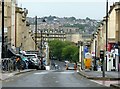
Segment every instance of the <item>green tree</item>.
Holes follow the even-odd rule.
[[[61,57],[62,49],[64,46],[63,42],[59,40],[54,40],[49,42],[50,50],[50,56],[54,57],[59,60],[61,60],[62,56]]]
[[[53,57],[58,60],[69,60],[73,62],[79,61],[78,60],[78,48],[74,43],[67,41],[53,40],[51,41],[49,41],[50,55],[50,57]]]
[[[63,60],[68,60],[72,62],[74,62],[78,61],[78,48],[74,45],[67,45],[69,46],[65,46],[62,51],[62,57],[65,59]]]

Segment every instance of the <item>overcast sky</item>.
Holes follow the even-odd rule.
[[[35,17],[37,15],[39,17],[49,16],[49,15],[61,17],[69,17],[73,16],[77,18],[84,18],[89,17],[89,18],[101,20],[105,16],[106,10],[106,0],[17,0],[18,2],[18,6],[22,7],[23,8],[27,8],[29,13],[28,14],[29,17]],[[118,1],[120,0],[108,0],[109,2],[109,6],[113,4],[113,2]]]

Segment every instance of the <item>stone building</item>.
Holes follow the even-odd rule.
[[[106,66],[106,70],[110,70],[109,71],[114,69],[117,70],[118,70],[118,64],[120,63],[120,59],[118,55],[118,46],[120,42],[120,2],[115,2],[111,7],[110,5],[110,9],[108,13],[108,29],[107,29],[108,31],[107,36],[108,34],[107,40],[108,38],[107,45],[107,53],[106,50],[106,18],[105,16],[101,23],[99,27],[94,34],[91,40],[91,54],[93,51],[94,55],[96,51],[96,55],[98,57],[100,57],[100,50],[104,50],[106,55],[107,55],[107,60],[105,59]],[[112,65],[114,66],[109,66]],[[95,49],[96,47],[96,50]],[[110,60],[112,61],[109,61]]]
[[[4,38],[5,42],[5,46],[4,44],[6,52],[5,56],[6,54],[7,56],[7,51],[11,50],[11,48],[14,52],[18,52],[19,50],[17,49],[26,50],[33,50],[35,49],[34,45],[35,45],[33,38],[32,40],[31,32],[29,28],[29,24],[28,26],[26,22],[27,11],[24,7],[24,9],[17,6],[16,0],[4,0],[4,30],[5,36]],[[0,17],[2,17],[2,0],[0,0]],[[0,28],[2,28],[2,18],[0,18]]]
[[[15,34],[16,32],[15,39],[16,46],[19,50],[19,48],[22,50],[35,50],[35,43],[33,39],[32,40],[31,32],[29,26],[28,24],[27,26],[26,17],[28,13],[28,10],[24,8],[25,9],[18,7],[16,7],[16,27]]]

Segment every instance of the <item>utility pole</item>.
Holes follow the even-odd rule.
[[[41,69],[44,69],[43,62],[43,58],[42,45],[42,30],[40,31],[41,33],[41,40],[40,47],[41,59]]]
[[[97,50],[96,48],[97,46],[97,41],[95,39],[95,57],[94,66],[94,70],[97,71],[96,60],[97,56],[96,58],[97,55],[97,51],[96,53]]]
[[[4,47],[4,0],[2,0],[2,58],[4,58],[4,50],[5,52]]]
[[[107,51],[108,39],[108,0],[106,0],[106,62],[107,60]],[[105,77],[105,62],[104,57],[103,60],[103,77]],[[107,61],[106,63],[107,64]],[[106,66],[107,66],[107,65],[106,65]]]
[[[35,50],[37,50],[37,16],[35,16]]]
[[[41,31],[41,39],[40,48],[42,54],[42,29]]]

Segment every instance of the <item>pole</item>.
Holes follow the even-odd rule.
[[[95,62],[94,67],[95,72],[97,70],[96,61],[96,51],[97,41],[95,39],[95,57],[94,64]]]
[[[118,30],[118,72],[120,72],[120,30]],[[120,9],[118,12],[118,24],[120,20],[120,18],[119,13],[120,15]],[[120,0],[119,0],[119,2],[120,4]]]
[[[106,0],[106,62],[107,60],[107,50],[108,38],[108,0]],[[105,77],[105,61],[103,58],[103,77]],[[106,63],[107,64],[107,61]],[[106,65],[106,66],[107,66],[107,65]]]
[[[42,49],[42,29],[41,32],[41,41],[40,45],[41,57],[41,69],[43,69],[43,59],[42,54],[43,56]]]
[[[42,29],[41,31],[41,41],[40,48],[42,54]]]
[[[82,67],[82,41],[81,44],[81,70],[83,70]]]
[[[4,58],[4,0],[2,0],[2,58]]]
[[[37,50],[37,16],[35,16],[35,50]]]
[[[83,70],[83,62],[82,58],[83,52],[82,48],[83,46],[83,42],[81,40],[81,70]]]
[[[118,40],[118,72],[120,72],[120,42]]]

